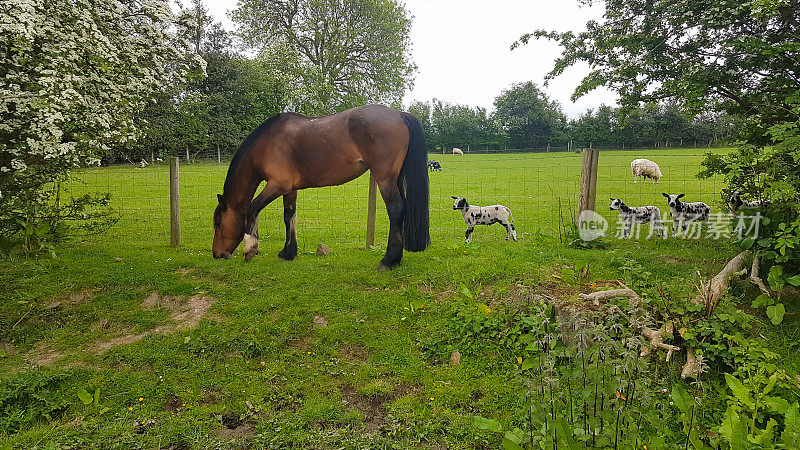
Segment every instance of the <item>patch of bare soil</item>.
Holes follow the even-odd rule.
[[[307,336],[302,338],[289,340],[285,343],[289,347],[299,349],[306,350],[310,348],[313,341],[313,337]]]
[[[340,388],[341,394],[341,402],[345,407],[354,408],[364,414],[364,425],[367,430],[374,431],[380,428],[384,421],[387,414],[387,410],[384,404],[392,400],[392,397],[384,394],[375,396],[369,396],[360,394],[351,386],[347,385]]]
[[[195,328],[206,314],[216,300],[212,297],[199,295],[183,301],[178,297],[169,296],[161,297],[154,291],[142,303],[143,309],[167,308],[170,312],[170,318],[173,323],[159,326],[152,330],[138,334],[125,334],[106,341],[98,342],[89,348],[99,355],[116,346],[134,343],[151,334],[170,334],[181,330]]]
[[[199,404],[204,405],[212,405],[220,403],[221,392],[217,389],[213,387],[202,387],[201,391],[205,396],[199,400]]]
[[[0,352],[1,352],[8,356],[13,356],[17,354],[17,351],[15,347],[11,344],[6,342],[0,341]]]
[[[221,417],[224,428],[216,431],[215,433],[220,437],[228,439],[239,439],[251,436],[255,434],[255,430],[254,423],[244,420],[241,415],[231,412],[225,412]]]
[[[184,407],[184,402],[178,397],[174,395],[169,396],[163,405],[163,410],[168,412],[175,413],[179,411],[180,409]]]
[[[51,309],[91,302],[93,297],[92,295],[92,291],[88,289],[85,289],[79,292],[73,292],[66,296],[53,299],[49,301],[45,304],[45,308]]]
[[[216,431],[217,436],[227,439],[240,439],[251,436],[255,435],[255,429],[252,424],[248,423],[244,423],[232,429],[226,427]]]
[[[357,344],[344,344],[339,347],[339,354],[344,358],[350,360],[354,360],[360,363],[366,362],[370,352],[368,348]]]
[[[49,345],[41,342],[37,342],[33,350],[29,351],[25,356],[25,358],[28,362],[37,366],[50,366],[56,361],[64,356],[64,354],[56,350]]]

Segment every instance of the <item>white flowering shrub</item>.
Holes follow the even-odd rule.
[[[100,155],[112,145],[119,145],[136,139],[138,134],[133,117],[163,86],[182,83],[190,73],[203,70],[202,58],[187,56],[184,42],[177,38],[175,20],[167,0],[3,0],[0,4],[0,182],[0,231],[6,236],[18,234],[33,222],[52,216],[54,207],[70,209],[68,205],[56,205],[52,196],[56,185],[68,176],[70,168],[97,163]]]

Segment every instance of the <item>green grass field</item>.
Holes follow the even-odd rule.
[[[428,155],[442,164],[444,171],[430,173],[432,242],[453,244],[462,239],[465,227],[458,213],[452,210],[452,196],[466,197],[472,205],[502,204],[511,207],[519,233],[558,235],[559,201],[564,222],[571,221],[576,209],[582,155],[574,153],[511,154]],[[617,215],[607,209],[610,197],[621,198],[630,206],[657,205],[665,214],[668,209],[660,192],[687,193],[686,201],[704,201],[722,212],[720,193],[724,185],[717,179],[699,181],[696,176],[704,149],[654,150],[646,153],[660,164],[664,176],[657,186],[651,180],[632,183],[629,161],[641,156],[641,151],[602,151],[598,170],[597,209],[614,225]],[[122,213],[122,222],[109,234],[133,245],[159,248],[169,243],[169,174],[167,165],[158,165],[140,169],[118,167],[86,170],[78,176],[85,186],[75,188],[75,192],[90,191],[112,192],[114,204]],[[300,191],[298,198],[298,241],[301,251],[314,251],[319,242],[342,248],[363,245],[365,237],[368,176],[364,175],[353,182],[340,186]],[[184,246],[197,251],[209,251],[213,230],[209,225],[216,202],[216,193],[220,193],[228,165],[209,164],[181,165],[181,218]],[[263,211],[260,224],[263,248],[279,250],[283,243],[282,205],[279,199]],[[389,229],[385,209],[379,199],[375,242],[384,243]],[[501,226],[476,230],[475,239],[489,241],[505,234]]]
[[[375,248],[364,249],[367,194],[366,176],[344,186],[300,192],[298,203],[300,256],[291,263],[276,259],[284,240],[279,201],[261,213],[261,254],[246,265],[239,250],[232,261],[211,259],[211,215],[228,167],[211,163],[181,166],[182,247],[169,248],[168,166],[85,169],[73,191],[109,191],[122,218],[111,231],[86,242],[59,246],[57,259],[7,259],[0,262],[0,401],[0,448],[453,448],[499,448],[499,440],[472,426],[475,415],[510,421],[524,402],[524,387],[515,374],[519,356],[489,342],[461,349],[460,365],[433,359],[439,337],[451,333],[455,307],[470,301],[461,292],[461,285],[480,291],[479,300],[493,308],[501,307],[508,293],[521,286],[553,287],[553,295],[576,297],[582,282],[568,280],[569,267],[588,267],[588,282],[621,278],[623,266],[634,263],[683,292],[690,292],[698,270],[704,278],[716,273],[738,250],[731,242],[710,240],[623,241],[607,238],[603,249],[577,250],[558,242],[559,198],[565,221],[571,221],[577,197],[580,154],[432,155],[445,169],[431,175],[432,245],[426,252],[405,254],[402,266],[388,273],[375,271],[383,252],[388,225],[380,200]],[[620,197],[630,205],[654,204],[667,210],[661,192],[684,193],[689,201],[704,201],[720,212],[722,182],[696,180],[702,150],[661,150],[645,152],[601,152],[597,197],[598,210],[614,224],[607,198]],[[505,243],[503,227],[477,228],[471,245],[463,244],[464,225],[449,196],[464,196],[473,204],[503,203],[512,209],[520,241]],[[642,156],[658,161],[665,175],[659,183],[632,183],[629,160]],[[313,254],[319,242],[334,250],[328,257]],[[782,330],[785,336],[796,332],[796,326]]]

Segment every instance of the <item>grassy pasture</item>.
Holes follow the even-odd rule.
[[[444,171],[431,173],[431,206],[432,242],[453,244],[461,239],[465,228],[458,213],[452,210],[451,195],[466,197],[471,204],[482,205],[501,203],[511,208],[519,233],[558,235],[559,199],[565,223],[572,219],[577,203],[581,155],[574,153],[540,153],[536,154],[508,154],[428,155],[442,164]],[[658,185],[649,180],[633,184],[629,165],[631,160],[644,155],[641,151],[602,151],[598,168],[597,210],[614,225],[617,215],[608,210],[609,197],[622,198],[629,206],[656,205],[665,213],[668,209],[660,192],[687,193],[685,201],[705,201],[721,212],[720,194],[724,184],[717,179],[699,181],[695,178],[704,149],[655,150],[645,153],[660,164],[664,176]],[[160,248],[169,243],[169,169],[167,165],[157,165],[141,169],[118,167],[85,170],[77,177],[84,185],[73,185],[74,192],[91,191],[111,192],[114,204],[122,213],[122,221],[109,234],[132,245]],[[314,251],[319,242],[343,248],[363,245],[365,235],[368,175],[344,185],[300,191],[298,198],[298,241],[301,251]],[[217,194],[221,192],[228,165],[208,164],[181,165],[181,215],[184,247],[200,252],[209,251],[213,229],[209,226]],[[282,203],[277,199],[262,212],[260,224],[263,248],[278,251],[283,243]],[[379,199],[375,242],[384,245],[389,227],[385,209]],[[488,229],[477,229],[475,239],[504,234],[502,226]]]
[[[301,192],[298,201],[300,256],[291,263],[276,259],[284,240],[279,201],[263,210],[261,222],[262,254],[246,265],[239,251],[230,262],[210,258],[211,214],[227,168],[213,163],[181,166],[182,247],[169,249],[168,166],[118,167],[85,170],[71,189],[110,191],[123,219],[108,233],[84,243],[61,246],[58,259],[0,260],[0,383],[0,447],[131,448],[256,448],[497,447],[499,442],[472,426],[475,414],[506,421],[524,404],[523,387],[515,376],[517,357],[490,341],[461,350],[461,363],[455,366],[428,356],[452,326],[454,306],[470,302],[459,293],[462,285],[480,291],[480,301],[498,308],[508,292],[519,286],[552,286],[557,295],[576,296],[581,282],[569,279],[570,265],[589,266],[590,281],[619,279],[623,265],[632,263],[690,291],[693,274],[712,275],[738,250],[730,242],[709,240],[623,241],[607,239],[605,249],[575,250],[558,242],[558,198],[567,221],[576,202],[580,154],[432,155],[445,169],[431,175],[432,245],[426,252],[405,255],[403,265],[387,274],[374,271],[383,253],[388,225],[380,201],[375,249],[363,249],[366,214],[367,177],[342,186]],[[701,150],[656,150],[647,152],[601,152],[597,193],[599,211],[614,223],[606,198],[619,196],[630,205],[665,205],[661,192],[685,193],[690,201],[704,200],[719,212],[721,181],[697,181]],[[471,245],[463,244],[464,227],[449,195],[463,196],[475,204],[503,203],[512,209],[521,242],[506,244],[502,227],[477,228]],[[664,173],[661,183],[632,183],[629,162],[640,155],[656,160]],[[186,319],[192,299],[213,298],[195,329]],[[83,404],[78,392],[99,390],[97,403]],[[325,257],[313,255],[319,241],[331,246],[333,253]]]

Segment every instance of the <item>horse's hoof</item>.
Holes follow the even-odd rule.
[[[285,261],[291,261],[295,259],[296,257],[296,253],[292,254],[286,252],[282,250],[278,255],[278,258]]]
[[[378,266],[378,271],[387,271],[392,270],[395,266],[390,267],[382,263]]]

